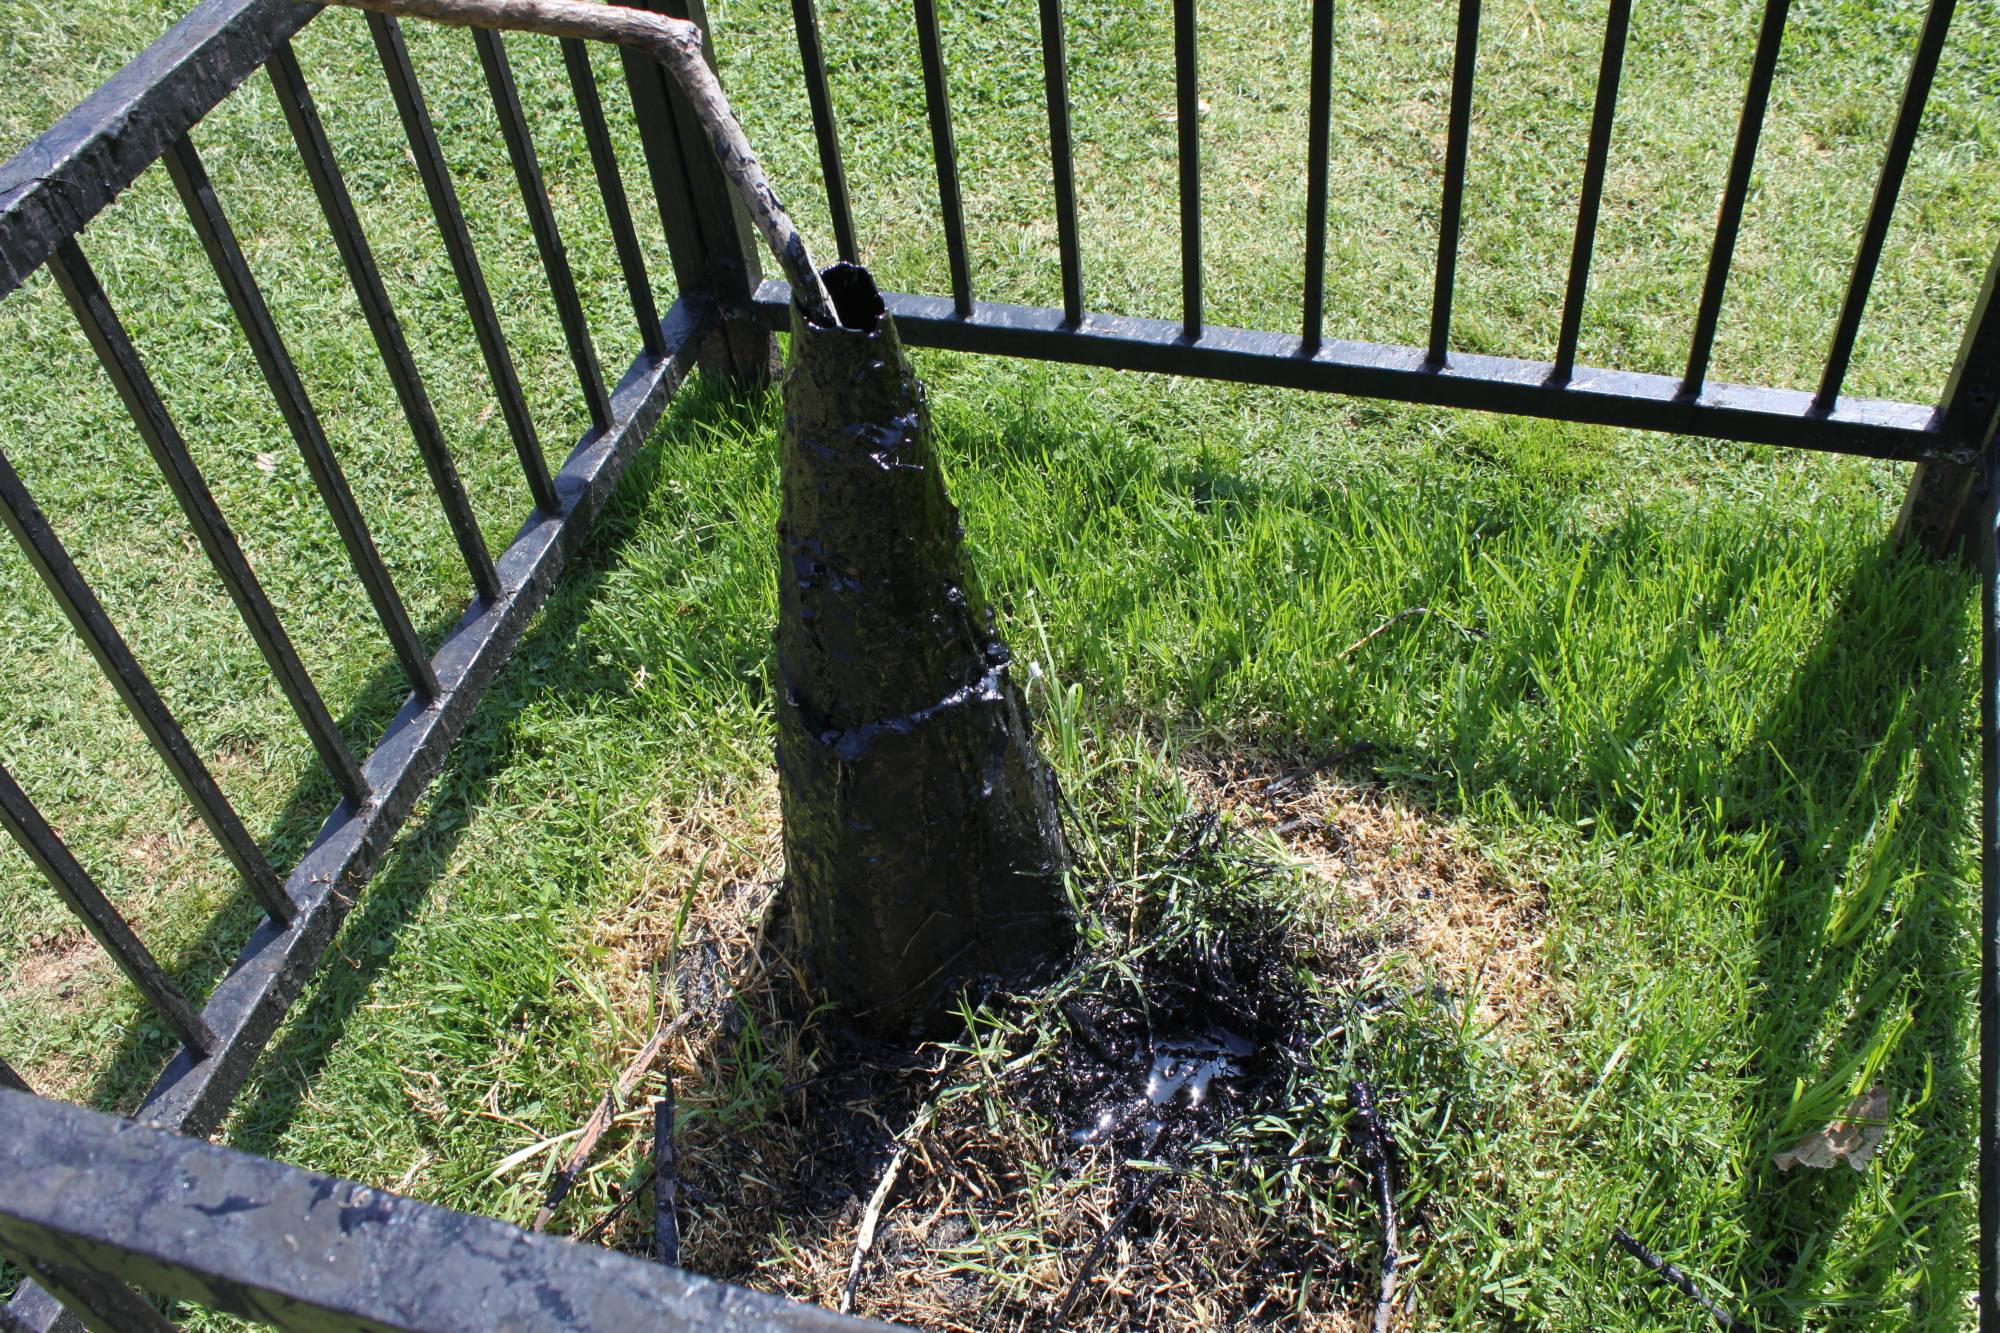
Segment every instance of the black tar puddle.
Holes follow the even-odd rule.
[[[1053,1048],[1030,1068],[1017,1092],[1080,1152],[1108,1149],[1123,1157],[1185,1166],[1188,1151],[1252,1109],[1276,1106],[1287,1097],[1323,1024],[1323,1010],[1299,979],[1300,961],[1277,913],[1256,890],[1276,869],[1231,853],[1225,830],[1213,814],[1200,814],[1181,822],[1171,857],[1179,900],[1141,924],[1119,967],[1083,969],[1096,983],[1079,985],[1056,1004],[1050,1017],[1062,1026]]]

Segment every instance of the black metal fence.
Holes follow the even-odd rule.
[[[34,1274],[0,1322],[39,1331],[63,1324],[65,1305],[100,1328],[155,1329],[166,1325],[126,1284],[293,1327],[325,1327],[328,1316],[369,1327],[632,1326],[641,1322],[815,1326],[845,1321],[206,1146],[231,1100],[629,460],[692,365],[746,381],[767,374],[789,297],[762,273],[744,221],[678,92],[648,60],[626,53],[622,71],[680,295],[660,312],[590,63],[579,43],[563,43],[563,62],[637,328],[638,349],[613,385],[605,381],[500,36],[473,36],[591,428],[551,474],[410,57],[395,21],[370,14],[370,33],[535,507],[503,553],[489,552],[289,40],[319,12],[298,0],[208,0],[0,170],[0,299],[47,266],[342,797],[304,857],[285,874],[268,863],[15,472],[0,456],[0,516],[267,917],[203,1003],[180,991],[9,774],[0,768],[0,820],[183,1045],[137,1110],[145,1129],[37,1098],[0,1062],[0,1251]],[[1984,490],[2000,408],[1999,254],[1937,404],[1856,400],[1840,391],[1955,3],[1931,0],[1816,392],[1711,382],[1708,367],[1789,3],[1766,0],[1685,363],[1679,378],[1576,365],[1631,1],[1610,0],[1559,336],[1551,361],[1454,353],[1451,319],[1479,31],[1479,0],[1459,0],[1429,339],[1421,348],[1323,338],[1333,0],[1312,0],[1303,304],[1297,333],[1219,328],[1204,321],[1195,0],[1173,0],[1183,306],[1178,322],[1090,312],[1079,236],[1061,0],[1039,0],[1062,308],[982,303],[973,289],[935,0],[913,0],[950,278],[949,295],[886,294],[908,343],[1656,430],[1920,463],[1901,526],[1940,549],[1975,531],[1983,568],[1980,1327],[2000,1329],[2000,1084],[2000,533]],[[408,699],[365,759],[346,747],[77,239],[84,226],[155,161],[164,164],[411,690]],[[476,594],[436,653],[425,653],[187,131],[260,68],[268,77]],[[797,38],[838,253],[857,258],[849,195],[812,0],[793,0]],[[705,23],[700,0],[643,1]]]

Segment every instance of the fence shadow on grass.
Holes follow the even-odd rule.
[[[1467,790],[1496,786],[1557,811],[1570,806],[1623,832],[1675,840],[1695,830],[1717,856],[1739,860],[1733,878],[1754,880],[1741,910],[1755,953],[1746,971],[1742,1045],[1754,1058],[1720,1153],[1686,1154],[1663,1126],[1634,1213],[1660,1208],[1669,1225],[1688,1222],[1688,1196],[1718,1193],[1688,1171],[1733,1170],[1738,1208],[1706,1217],[1686,1253],[1729,1264],[1704,1275],[1737,1288],[1744,1306],[1785,1327],[1815,1316],[1894,1319],[1896,1328],[1958,1328],[1963,1321],[1976,1217],[1970,1194],[1976,1097],[1974,973],[1963,961],[1977,921],[1979,873],[1971,824],[1978,801],[1977,739],[1971,728],[1964,609],[1976,595],[1968,572],[1882,543],[1860,556],[1824,598],[1830,610],[1787,678],[1755,686],[1762,707],[1735,755],[1695,741],[1675,753],[1656,750],[1682,679],[1705,668],[1696,652],[1770,573],[1770,549],[1760,542],[1717,553],[1707,607],[1664,632],[1603,733],[1566,736],[1545,754],[1526,753],[1495,724],[1499,708],[1463,710],[1449,766],[1469,775]],[[1882,1156],[1866,1170],[1778,1170],[1772,1156],[1838,1117],[1868,1053],[1879,1052],[1891,1123]],[[1487,700],[1537,689],[1530,663],[1551,653],[1530,628],[1517,642],[1492,642],[1477,662]],[[1588,605],[1600,579],[1627,576],[1595,550],[1585,555],[1577,582]],[[1608,549],[1644,550],[1645,534],[1618,523],[1600,539]],[[1708,1233],[1710,1222],[1741,1232],[1740,1248]],[[1865,1224],[1854,1221],[1856,1205],[1873,1196]]]
[[[187,995],[200,1004],[209,995],[264,917],[264,911],[231,874],[229,896],[173,955],[160,958],[161,965]],[[115,1050],[100,1068],[82,1104],[107,1112],[129,1115],[180,1045],[179,1039],[146,1011],[140,1009],[137,1021],[127,1025]],[[282,879],[309,848],[340,796],[331,776],[315,762],[296,785],[257,841]],[[378,737],[408,697],[408,682],[393,662],[386,662],[370,674],[351,706],[335,721],[343,737]],[[418,628],[424,643],[439,643],[456,620],[455,616]]]
[[[1885,1291],[1909,1290],[1898,1327],[1957,1328],[1970,1278],[1974,1214],[1967,1194],[1977,1141],[1953,1127],[1971,1124],[1978,1090],[1973,1050],[1975,973],[1957,962],[1977,928],[1979,872],[1969,822],[1977,808],[1976,738],[1968,726],[1963,617],[1937,612],[1962,605],[1969,577],[1884,545],[1854,569],[1816,646],[1773,702],[1731,780],[1736,793],[1783,792],[1776,828],[1782,864],[1754,905],[1759,940],[1750,1024],[1763,1061],[1748,1096],[1753,1133],[1767,1136],[1742,1175],[1745,1229],[1753,1248],[1742,1271],[1770,1294],[1760,1304],[1786,1322],[1858,1298],[1857,1318]],[[1884,1157],[1867,1170],[1777,1170],[1771,1155],[1824,1125],[1846,1106],[1858,1061],[1879,1051],[1890,1121]],[[1871,1234],[1841,1237],[1854,1204],[1870,1190],[1893,1196]]]
[[[518,755],[514,719],[539,704],[621,694],[634,688],[627,663],[593,660],[577,651],[577,636],[637,528],[644,501],[671,468],[676,450],[700,446],[703,423],[746,409],[727,390],[702,377],[684,384],[645,448],[633,459],[606,507],[489,690],[428,791],[425,811],[405,829],[332,946],[334,951],[296,1005],[235,1112],[234,1146],[265,1155],[274,1155],[358,1008],[367,1001],[398,934],[413,920],[452,859],[477,810]],[[565,664],[559,673],[544,670],[551,661]]]

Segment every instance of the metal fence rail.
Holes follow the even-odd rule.
[[[25,1258],[39,1277],[77,1301],[117,1311],[103,1322],[120,1330],[168,1330],[170,1325],[122,1284],[288,1329],[364,1328],[479,1333],[502,1328],[563,1328],[588,1333],[691,1330],[716,1333],[773,1329],[836,1332],[884,1327],[591,1246],[547,1236],[77,1108],[0,1089],[0,1122],[23,1127],[0,1138],[0,1179],[19,1184],[0,1206],[0,1251]]]
[[[649,59],[622,52],[625,85],[680,295],[662,313],[632,218],[595,76],[580,42],[560,47],[640,345],[614,386],[606,382],[501,36],[479,31],[472,39],[591,427],[551,472],[415,71],[395,21],[370,13],[367,25],[534,507],[498,559],[488,549],[289,40],[319,11],[301,0],[207,0],[0,170],[0,300],[47,266],[341,796],[308,853],[286,873],[270,866],[8,461],[0,455],[0,517],[267,917],[205,1001],[182,993],[7,771],[0,767],[0,821],[182,1044],[138,1114],[184,1140],[31,1097],[20,1075],[0,1063],[0,1247],[73,1307],[116,1329],[163,1326],[126,1284],[291,1325],[330,1315],[381,1327],[483,1327],[517,1316],[524,1325],[627,1326],[643,1318],[837,1327],[842,1321],[262,1162],[197,1142],[213,1130],[623,469],[692,365],[747,380],[766,374],[790,305],[784,285],[765,281],[744,219],[677,89]],[[1765,0],[1682,374],[1646,374],[1576,365],[1630,19],[1630,0],[1609,0],[1558,336],[1549,361],[1454,352],[1451,331],[1481,17],[1479,0],[1458,0],[1428,333],[1423,347],[1324,339],[1334,0],[1311,0],[1302,306],[1296,332],[1221,328],[1204,320],[1197,0],[1171,0],[1180,244],[1178,319],[1093,313],[1086,302],[1062,0],[1037,0],[1061,309],[982,302],[974,290],[940,14],[935,0],[912,0],[950,291],[886,295],[907,342],[923,346],[1357,395],[1919,463],[1898,530],[1939,549],[1972,532],[1983,566],[1979,1326],[2000,1331],[2000,762],[2000,519],[1979,484],[1992,471],[2000,395],[1999,253],[1936,404],[1862,400],[1841,392],[1956,1],[1930,0],[1815,391],[1713,382],[1709,363],[1791,5]],[[163,162],[411,692],[372,754],[347,749],[76,239],[83,227],[155,162]],[[259,68],[265,70],[475,594],[437,651],[426,655],[188,131]],[[814,0],[792,0],[794,28],[838,255],[861,258]],[[273,1246],[251,1211],[309,1229],[363,1286],[348,1296]],[[55,1295],[26,1286],[0,1322],[42,1331],[65,1323]],[[476,1315],[443,1306],[431,1263],[448,1257],[455,1295],[477,1292]],[[706,23],[700,0],[640,0],[649,7]],[[327,1231],[323,1202],[370,1225]],[[193,1182],[195,1194],[170,1200],[167,1180]]]

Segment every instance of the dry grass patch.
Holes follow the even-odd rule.
[[[673,966],[682,984],[669,998],[673,1003],[715,1006],[733,979],[742,976],[758,925],[783,873],[775,773],[768,773],[752,784],[733,789],[705,788],[689,801],[664,803],[653,820],[654,836],[632,894],[621,911],[600,924],[592,943],[610,963],[611,994],[623,1012],[644,1011],[661,967]],[[677,929],[680,935],[679,957],[674,957]],[[680,918],[683,901],[688,908],[684,924]]]
[[[75,1004],[82,992],[100,987],[111,966],[108,956],[81,925],[29,944],[3,995],[8,1003]]]
[[[1407,1159],[1398,1163],[1406,1268],[1418,1264],[1437,1192],[1415,1181],[1444,1156],[1473,1095],[1465,1032],[1549,994],[1537,961],[1536,894],[1510,885],[1446,826],[1352,782],[1258,758],[1202,756],[1160,775],[1165,804],[1100,819],[1080,852],[1086,940],[1065,974],[1032,994],[969,996],[961,1024],[939,1041],[896,1046],[856,1036],[810,994],[774,909],[782,865],[774,784],[711,792],[661,814],[656,851],[627,909],[600,929],[623,1012],[648,1012],[654,977],[670,995],[658,1013],[690,1011],[600,1150],[602,1189],[581,1191],[557,1225],[641,1253],[652,1248],[649,1098],[674,1089],[682,1264],[701,1272],[890,1321],[937,1329],[1252,1327],[1355,1328],[1372,1320],[1380,1267],[1380,1217],[1354,1127],[1349,1082],[1370,1079]],[[1167,1051],[1237,1041],[1200,1097],[1150,1097]],[[1412,1318],[1407,1285],[1396,1322]]]
[[[17,1011],[37,1026],[72,1026],[103,1004],[108,991],[120,979],[108,955],[80,925],[28,943],[0,992],[0,1008]],[[86,1096],[95,1070],[91,1061],[61,1042],[41,1042],[3,1053],[29,1085],[42,1095],[78,1101]]]
[[[1559,1012],[1563,996],[1544,966],[1546,890],[1537,882],[1516,882],[1444,820],[1399,800],[1380,787],[1344,778],[1333,768],[1252,753],[1184,753],[1179,770],[1193,800],[1226,812],[1241,828],[1268,833],[1307,871],[1330,885],[1348,918],[1348,928],[1371,938],[1379,951],[1401,951],[1421,971],[1454,994],[1473,994],[1481,1023],[1511,1026]]]

